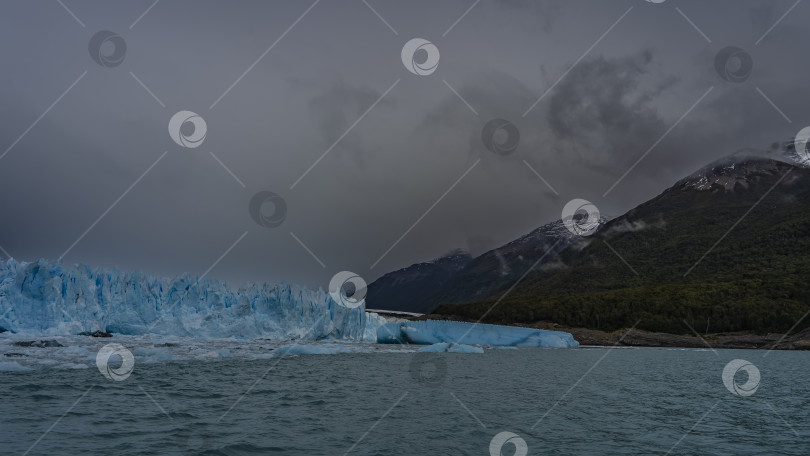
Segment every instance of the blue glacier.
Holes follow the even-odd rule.
[[[541,347],[565,348],[578,347],[578,343],[570,333],[519,327],[450,321],[442,321],[426,320],[424,321],[406,321],[381,325],[377,331],[377,339],[379,343],[403,343],[425,345],[444,343],[469,344],[491,346]]]
[[[0,262],[0,327],[11,332],[63,335],[100,331],[129,335],[149,334],[170,335],[205,339],[216,338],[264,338],[288,340],[312,340],[331,339],[376,342],[376,325],[382,324],[385,320],[375,314],[367,314],[362,306],[352,309],[337,304],[322,290],[315,291],[289,284],[251,284],[234,292],[222,282],[193,277],[187,274],[173,280],[140,273],[125,273],[114,270],[93,269],[82,265],[68,265],[44,260],[28,263],[11,259],[4,263]]]
[[[428,345],[445,342],[489,346],[576,347],[577,343],[569,333],[513,327],[445,321],[404,321],[393,323],[374,313],[366,312],[364,306],[350,308],[336,303],[327,292],[288,284],[250,284],[235,291],[222,282],[194,277],[186,273],[174,279],[160,278],[139,272],[129,273],[42,260],[28,263],[11,260],[0,262],[0,329],[20,334],[71,335],[101,331],[124,335],[152,335],[186,337],[198,339],[265,339],[290,341],[339,341],[377,343],[402,343]],[[307,349],[288,348],[291,353]]]

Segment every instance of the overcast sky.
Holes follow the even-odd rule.
[[[333,273],[350,269],[370,282],[381,274],[464,247],[479,252],[507,242],[557,218],[566,202],[577,197],[592,201],[605,214],[619,216],[705,164],[744,147],[766,147],[810,125],[807,45],[810,41],[810,4],[790,0],[712,1],[578,0],[564,1],[480,0],[416,1],[368,0],[374,11],[361,0],[285,1],[91,1],[1,0],[0,19],[0,253],[27,261],[43,258],[173,276],[187,271],[239,285],[247,281],[285,281],[326,288]],[[197,148],[182,147],[169,135],[169,121],[178,111],[192,111],[204,119],[208,132]],[[413,37],[428,40],[439,50],[439,64],[431,74],[415,75],[403,64],[401,50]],[[516,152],[501,156],[486,149],[481,132],[491,119],[507,119],[520,133]],[[273,217],[272,203],[262,206],[270,226],[258,225],[248,210],[252,196],[269,191],[284,199],[287,217]],[[725,81],[714,67],[718,52],[735,45],[752,57],[750,72],[734,58],[725,67],[742,82]],[[415,56],[418,65],[426,58],[424,49]]]

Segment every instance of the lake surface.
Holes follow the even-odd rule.
[[[157,356],[155,351],[135,351],[135,365],[130,376],[121,382],[105,378],[83,351],[72,348],[25,348],[3,345],[3,362],[11,361],[30,370],[0,373],[3,412],[0,421],[0,454],[60,455],[99,454],[134,455],[192,454],[220,455],[489,455],[492,439],[504,431],[502,455],[512,455],[525,445],[528,455],[810,455],[810,353],[724,350],[606,348],[486,350],[484,354],[414,353],[414,347],[372,346],[341,354],[273,356],[269,349],[251,342],[254,352],[266,350],[266,356],[206,356],[198,347],[186,351],[197,356]],[[748,360],[762,375],[756,391],[749,396],[732,393],[723,383],[723,368],[734,359]],[[26,359],[38,356],[36,349],[79,353],[79,360],[27,363]],[[239,353],[243,348],[216,346],[215,350]],[[746,373],[735,376],[738,387],[746,382]]]

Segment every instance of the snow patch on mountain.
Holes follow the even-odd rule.
[[[795,166],[807,167],[810,163],[805,154],[796,153],[793,140],[782,143],[776,143],[768,150],[750,148],[741,150],[729,156],[724,157],[702,168],[678,182],[673,188],[679,188],[690,187],[700,191],[712,191],[717,190],[732,191],[739,187],[746,189],[754,182],[764,175],[779,174],[783,172],[784,164]]]

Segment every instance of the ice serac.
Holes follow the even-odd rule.
[[[426,320],[400,322],[381,325],[377,331],[377,338],[379,343],[408,343],[424,345],[429,345],[441,343],[451,343],[495,346],[569,348],[578,347],[578,343],[571,334],[565,332],[544,330],[529,328],[463,322]]]
[[[184,275],[174,279],[159,278],[141,273],[123,273],[116,270],[93,269],[82,265],[68,265],[44,260],[28,263],[11,260],[0,262],[0,327],[13,332],[64,335],[103,331],[121,334],[157,334],[204,338],[253,338],[322,340],[326,339],[376,342],[376,328],[385,321],[375,314],[366,314],[363,306],[350,309],[335,303],[327,293],[287,284],[250,285],[233,292],[225,283]]]

